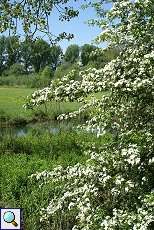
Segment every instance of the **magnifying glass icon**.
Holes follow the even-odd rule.
[[[15,220],[15,216],[13,212],[9,211],[8,211],[4,213],[3,218],[6,223],[10,223],[16,227],[18,226],[18,225]]]

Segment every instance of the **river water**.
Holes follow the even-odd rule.
[[[15,137],[25,136],[30,132],[36,131],[34,132],[42,133],[46,131],[48,131],[53,134],[59,133],[59,132],[63,131],[67,130],[66,131],[74,129],[75,128],[72,128],[76,125],[69,121],[70,122],[63,122],[51,121],[49,122],[33,123],[22,126],[11,126],[7,125],[0,127],[0,136],[17,136]]]

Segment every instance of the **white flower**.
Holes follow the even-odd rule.
[[[154,157],[153,157],[149,160],[149,164],[150,164],[154,163]]]

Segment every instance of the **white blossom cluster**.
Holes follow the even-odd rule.
[[[135,149],[134,146],[129,146],[129,148],[127,149],[122,149],[122,156],[124,157],[124,161],[127,162],[132,165],[137,164],[141,163],[140,162],[140,155],[138,150],[135,145]]]
[[[102,91],[105,88],[104,83],[102,80],[101,70],[98,70],[94,68],[83,71],[82,71],[78,74],[82,76],[82,80],[71,80],[69,79],[73,78],[74,73],[73,69],[68,75],[64,76],[61,80],[56,80],[52,82],[51,83],[50,87],[45,88],[41,90],[36,91],[30,96],[32,97],[28,97],[27,102],[25,105],[25,108],[29,108],[40,105],[41,104],[46,101],[56,100],[59,101],[63,100],[68,101],[73,101],[79,99],[84,96],[87,96],[89,93]]]
[[[113,229],[113,230],[117,228],[117,223],[125,229],[126,229],[125,226],[127,226],[127,229],[138,230],[145,230],[154,219],[154,215],[149,214],[151,210],[151,208],[148,209],[150,210],[145,210],[145,209],[144,205],[142,208],[138,208],[137,213],[126,213],[128,212],[123,210],[117,209],[113,209],[113,217],[107,216],[106,217],[102,222],[101,225],[103,230]]]
[[[69,166],[65,169],[59,166],[50,172],[45,171],[41,173],[34,174],[30,177],[38,179],[42,186],[47,182],[56,182],[54,186],[59,187],[61,192],[51,200],[47,208],[43,208],[41,212],[41,221],[46,222],[50,216],[56,216],[60,213],[74,212],[75,214],[76,226],[75,224],[74,229],[90,229],[95,226],[95,219],[99,219],[98,223],[99,229],[116,229],[116,227],[128,226],[132,229],[146,229],[145,226],[153,220],[154,216],[152,215],[153,209],[152,202],[154,202],[150,194],[149,197],[144,199],[144,202],[150,206],[147,212],[147,207],[138,208],[137,211],[133,213],[125,210],[117,210],[114,207],[110,215],[104,216],[99,216],[100,210],[111,202],[115,201],[119,202],[122,196],[133,196],[133,193],[138,187],[137,181],[135,177],[133,181],[128,178],[129,174],[127,168],[123,174],[120,170],[113,174],[113,167],[116,171],[118,167],[114,164],[115,160],[115,155],[118,155],[118,152],[114,154],[110,154],[99,153],[89,150],[86,154],[89,154],[91,160],[88,160],[86,165],[79,164],[79,163],[74,166]],[[123,149],[119,154],[129,154],[127,153],[138,154],[137,146],[130,146],[127,151]],[[125,164],[122,158],[118,162],[116,159],[116,163]],[[107,196],[111,201],[106,203]],[[99,199],[103,199],[105,201],[101,203]],[[148,199],[152,199],[149,203],[148,204]],[[135,169],[135,165],[131,166]],[[137,201],[141,201],[139,197]],[[126,201],[122,206],[128,202]]]

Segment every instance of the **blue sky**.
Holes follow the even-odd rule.
[[[101,32],[100,28],[96,27],[88,26],[88,24],[86,23],[89,19],[93,19],[97,17],[96,16],[94,9],[90,8],[89,8],[85,10],[80,10],[80,12],[79,16],[73,19],[69,22],[62,22],[58,20],[58,14],[55,10],[53,13],[50,17],[49,21],[50,27],[53,33],[56,34],[63,32],[72,33],[74,34],[74,39],[73,39],[70,41],[65,40],[65,41],[60,42],[61,47],[65,50],[68,45],[73,44],[77,44],[80,46],[81,46],[86,43],[91,43],[94,38]],[[72,4],[78,6],[77,3],[76,4]]]
[[[74,38],[70,41],[65,40],[59,43],[63,49],[64,50],[71,44],[77,44],[81,46],[86,43],[90,43],[95,39],[97,35],[98,35],[103,31],[99,28],[95,26],[94,27],[90,26],[86,23],[89,19],[96,19],[97,17],[96,13],[94,9],[95,8],[90,7],[85,10],[80,9],[81,5],[84,1],[83,0],[79,0],[76,2],[73,1],[75,0],[71,0],[69,4],[67,5],[72,5],[75,9],[79,9],[79,16],[73,19],[72,18],[70,22],[62,22],[58,20],[58,15],[57,11],[53,11],[49,21],[51,31],[56,34],[63,32],[72,33],[74,34]],[[104,8],[107,9],[111,8],[112,4],[113,3],[108,3],[103,5],[106,7]],[[102,47],[106,46],[106,43],[104,43],[99,45]],[[96,2],[98,1],[94,1],[92,2]]]

